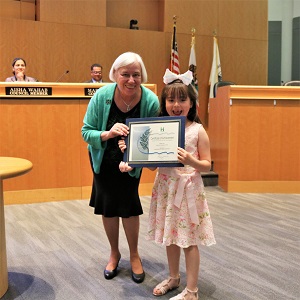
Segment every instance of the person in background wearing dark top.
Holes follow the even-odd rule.
[[[103,69],[101,65],[96,63],[91,66],[91,79],[87,81],[84,82],[87,83],[101,83],[103,82],[102,75],[102,69]]]
[[[12,63],[12,72],[14,75],[14,76],[6,78],[5,82],[37,82],[38,80],[32,77],[25,75],[26,63],[24,59],[22,58],[15,58]]]
[[[102,216],[103,223],[110,246],[110,253],[108,262],[104,270],[104,278],[113,279],[117,274],[117,270],[121,255],[119,248],[119,223],[121,218],[129,248],[132,280],[137,283],[143,282],[145,275],[138,250],[139,222],[139,217],[143,212],[138,191],[141,173],[141,168],[134,168],[128,173],[122,173],[119,169],[119,164],[123,159],[123,155],[118,145],[118,140],[127,135],[129,128],[125,124],[126,118],[142,118],[158,116],[159,100],[155,93],[141,84],[147,82],[147,73],[142,59],[137,53],[127,52],[120,55],[113,64],[109,73],[109,78],[112,82],[98,89],[90,101],[83,121],[82,134],[84,141],[88,143],[88,148],[93,174],[93,183],[90,201],[90,206],[94,207],[94,213]]]

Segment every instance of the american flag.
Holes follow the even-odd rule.
[[[173,73],[178,74],[180,74],[179,64],[179,60],[178,47],[176,39],[176,21],[174,21],[173,30],[172,44],[171,53],[171,58],[170,69]]]

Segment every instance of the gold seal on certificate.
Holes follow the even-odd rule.
[[[181,147],[184,148],[185,126],[185,117],[164,117],[142,118],[132,118],[126,120],[126,124],[129,128],[129,134],[125,140],[127,148],[124,154],[124,161],[133,167],[145,167],[149,166],[154,167],[169,166],[167,167],[182,166],[177,159],[177,147]]]

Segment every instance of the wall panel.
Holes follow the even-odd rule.
[[[137,27],[138,26],[140,30],[147,30],[158,31],[160,27],[159,22],[163,21],[159,17],[159,12],[161,1],[157,0],[148,1],[134,0],[130,1],[116,0],[107,0],[107,21],[106,26],[109,27],[129,29],[130,27],[130,20],[134,19],[138,21]]]
[[[78,1],[72,0],[52,1],[38,0],[37,5],[37,14],[39,22],[13,19],[13,15],[6,18],[0,18],[0,62],[2,69],[0,81],[11,75],[11,62],[14,57],[23,56],[27,62],[27,74],[36,77],[41,81],[56,81],[67,69],[71,72],[62,78],[61,82],[83,82],[90,77],[90,64],[97,62],[104,66],[104,80],[108,81],[108,72],[116,56],[125,51],[136,51],[143,57],[149,74],[149,82],[157,83],[159,95],[163,86],[162,79],[165,69],[169,66],[173,20],[173,16],[177,14],[177,35],[181,72],[187,71],[190,51],[191,29],[196,28],[196,55],[198,70],[200,117],[206,126],[209,118],[207,110],[209,86],[208,81],[212,60],[213,32],[216,31],[218,39],[224,80],[231,80],[240,84],[255,85],[265,85],[267,81],[267,51],[268,47],[267,34],[267,0],[253,1],[232,1],[218,0],[214,1],[178,0],[152,1],[110,1],[100,0]],[[138,18],[140,30],[127,29],[130,18]],[[0,1],[1,14],[4,3],[19,5],[20,1]],[[10,13],[16,13],[19,9],[10,9]],[[10,37],[18,37],[17,44],[15,38]]]
[[[106,0],[84,0],[80,1],[76,0],[38,0],[38,7],[39,11],[38,16],[39,16],[38,20],[44,22],[62,23],[73,24],[89,25],[96,26],[106,26]]]
[[[282,22],[280,21],[269,21],[268,24],[269,37],[268,44],[269,45],[268,50],[268,84],[271,85],[281,85],[281,64],[282,50],[281,52],[282,46]]]
[[[219,26],[217,29],[217,33],[219,36],[243,39],[258,40],[267,40],[267,29],[266,31],[268,20],[268,2],[263,0],[240,0],[238,1],[234,0],[229,1],[218,1],[219,3],[218,15],[219,19]]]
[[[0,4],[1,9],[0,10],[0,18],[7,18],[20,19],[21,15],[21,11],[20,9],[21,5],[20,2],[11,0],[7,0],[9,1],[1,1]]]
[[[165,13],[164,17],[165,21],[164,26],[164,32],[172,32],[173,20],[173,16],[176,15],[177,17],[177,33],[190,33],[192,27],[195,27],[197,34],[202,35],[212,35],[214,29],[218,28],[218,16],[217,14],[219,5],[219,1],[212,1],[208,0],[198,1],[188,0],[184,1],[176,0],[165,0]]]
[[[260,71],[268,69],[268,54],[267,52],[268,44],[267,40],[263,41],[243,39],[228,39],[220,37],[218,41],[219,47],[223,80],[227,80],[235,82],[239,84],[245,85],[249,82],[254,85],[262,85],[262,82],[267,82],[267,73]]]
[[[26,20],[32,20],[34,21],[36,17],[36,7],[34,1],[30,1],[28,0],[26,1],[21,1],[20,6],[20,18]]]
[[[293,24],[292,43],[292,77],[291,75],[292,80],[300,80],[300,60],[299,56],[300,50],[300,16],[298,17],[293,19]]]

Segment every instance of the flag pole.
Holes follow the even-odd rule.
[[[193,38],[195,35],[195,33],[196,31],[194,27],[191,29],[192,35]]]
[[[195,28],[192,28],[191,31],[192,34],[191,47],[194,45],[195,45],[195,32],[196,32]]]

